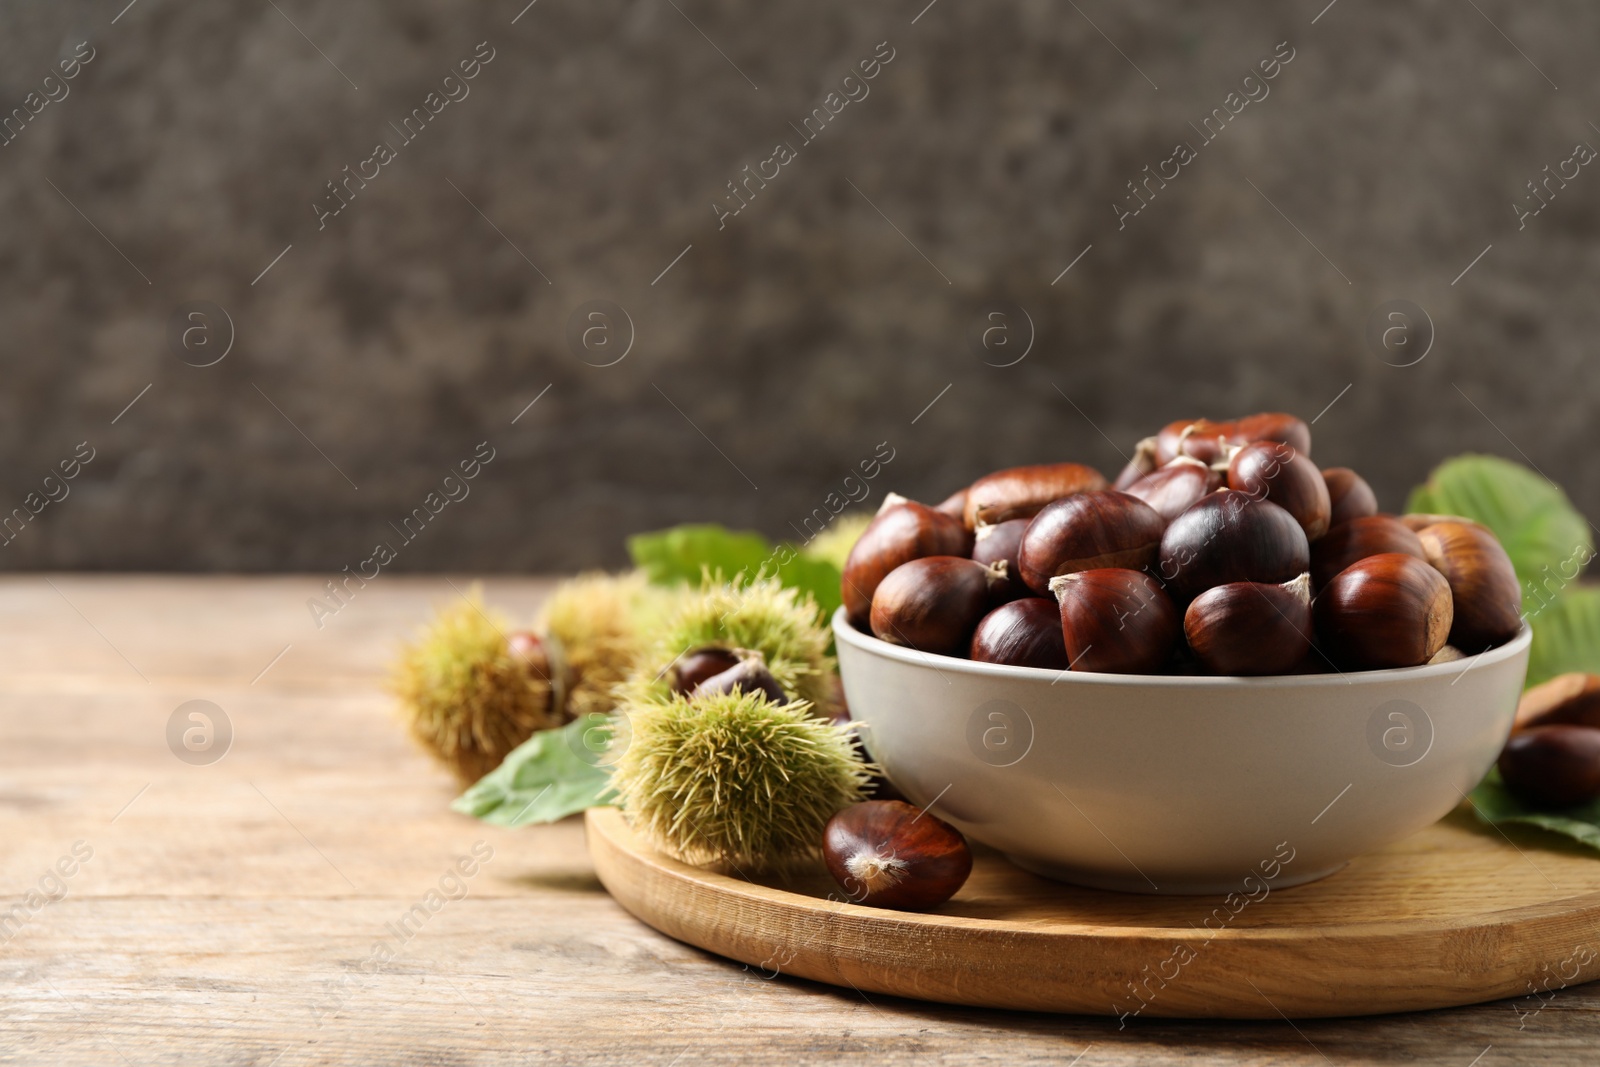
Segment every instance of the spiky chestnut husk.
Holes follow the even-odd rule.
[[[700,589],[683,595],[676,608],[654,633],[653,650],[640,660],[623,690],[630,704],[665,699],[671,689],[669,665],[684,652],[710,647],[758,652],[784,691],[816,708],[821,715],[831,714],[834,697],[832,682],[833,660],[827,654],[829,635],[813,598],[772,579],[726,581],[709,576]]]
[[[414,643],[404,646],[394,668],[391,687],[398,697],[412,736],[468,785],[494,769],[510,751],[538,730],[560,725],[551,708],[551,684],[542,671],[508,649],[506,634],[514,629],[507,619],[484,608],[480,590],[474,585],[465,598],[443,609]]]
[[[589,713],[608,713],[616,707],[618,687],[631,673],[650,644],[650,635],[677,602],[678,592],[649,584],[640,572],[618,575],[586,573],[559,584],[544,605],[538,628],[549,637],[557,685],[556,726]]]
[[[614,734],[617,753],[611,785],[632,826],[661,850],[691,863],[721,863],[740,871],[779,867],[817,853],[825,825],[835,812],[863,799],[875,769],[863,759],[851,728],[820,720],[805,701],[778,706],[759,695],[740,691],[686,700],[679,696],[623,705],[629,727]]]

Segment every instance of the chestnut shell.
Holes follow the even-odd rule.
[[[1230,582],[1247,581],[1282,584],[1307,571],[1311,553],[1304,529],[1286,510],[1270,502],[1256,500],[1245,493],[1222,489],[1201,499],[1167,526],[1159,551],[1158,577],[1168,584],[1174,598],[1184,604],[1209,588]]]
[[[1022,537],[1018,560],[1022,579],[1035,593],[1048,594],[1052,577],[1095,568],[1141,568],[1154,563],[1166,524],[1158,512],[1138,498],[1112,489],[1080,493],[1047,505],[1031,522]]]
[[[841,595],[850,623],[864,629],[869,622],[872,599],[880,582],[898,566],[915,559],[939,555],[966,556],[971,552],[972,536],[959,519],[917,502],[896,498],[887,500],[848,554],[841,578]]]
[[[971,556],[975,561],[986,564],[1001,562],[1007,563],[1008,585],[1005,595],[1011,598],[1036,596],[1022,579],[1018,559],[1021,539],[1031,520],[1027,519],[1013,519],[993,525],[980,526],[975,533]]]
[[[1140,478],[1127,487],[1124,491],[1150,505],[1165,520],[1169,522],[1206,495],[1221,487],[1223,479],[1219,473],[1198,462],[1179,459]]]
[[[684,653],[671,664],[669,675],[669,684],[672,692],[686,696],[708,679],[732,669],[741,662],[740,657],[731,650],[716,646],[707,646]]]
[[[1003,605],[988,613],[977,625],[970,644],[969,658],[976,661],[1065,671],[1069,666],[1058,605],[1051,598],[1027,597]]]
[[[1064,642],[1072,670],[1130,674],[1154,673],[1166,664],[1176,647],[1181,630],[1178,612],[1162,587],[1145,573],[1123,568],[1100,568],[1071,573],[1054,579],[1050,585],[1058,600]]]
[[[1403,553],[1385,553],[1361,559],[1331,579],[1312,605],[1319,647],[1339,666],[1357,669],[1378,669],[1416,666],[1426,662],[1446,644],[1454,616],[1450,587],[1439,572],[1424,561]]]
[[[1379,511],[1377,498],[1370,485],[1351,468],[1336,467],[1324,469],[1322,473],[1330,498],[1330,528],[1357,518],[1374,515]]]
[[[954,826],[902,800],[871,800],[851,805],[832,816],[824,828],[822,850],[827,870],[853,904],[913,911],[931,909],[952,898],[971,873],[972,853],[964,837]]]

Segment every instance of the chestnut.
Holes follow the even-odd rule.
[[[1222,475],[1196,460],[1180,457],[1134,482],[1123,491],[1150,505],[1168,523],[1205,495],[1221,487],[1223,483]]]
[[[873,595],[885,576],[899,566],[914,559],[940,555],[966,556],[971,552],[972,536],[959,519],[891,493],[848,554],[841,578],[841,595],[849,621],[859,629],[868,626]]]
[[[1051,580],[1050,588],[1057,598],[1065,648],[1073,670],[1128,674],[1153,673],[1164,666],[1177,646],[1180,630],[1179,617],[1171,600],[1159,584],[1143,572],[1123,568],[1101,568],[1068,573]]]
[[[1422,542],[1417,535],[1392,516],[1371,515],[1361,517],[1333,526],[1325,536],[1311,547],[1311,576],[1313,587],[1320,590],[1334,576],[1359,559],[1382,553],[1398,552],[1425,559]]]
[[[1035,515],[1048,503],[1080,492],[1106,489],[1105,478],[1092,468],[1077,463],[1058,463],[1017,467],[994,472],[975,481],[968,489],[965,518],[966,527],[972,531],[979,523],[994,524],[1013,518],[1029,518]]]
[[[1158,469],[1157,457],[1158,441],[1157,437],[1146,437],[1137,443],[1134,455],[1112,484],[1111,489],[1124,490],[1138,480],[1152,473]]]
[[[1305,660],[1312,647],[1313,632],[1309,577],[1304,575],[1287,584],[1240,582],[1217,586],[1204,592],[1189,605],[1184,617],[1184,634],[1197,659],[1214,673],[1225,675],[1270,675],[1290,673]]]
[[[1022,580],[1038,594],[1049,593],[1051,578],[1072,572],[1098,568],[1142,568],[1155,562],[1166,522],[1152,507],[1134,496],[1113,490],[1086,491],[1046,505],[1031,522],[1022,536],[1018,558]]]
[[[1205,590],[1226,583],[1244,581],[1282,584],[1307,571],[1311,554],[1304,529],[1287,511],[1275,504],[1227,488],[1205,496],[1170,523],[1162,537],[1159,553],[1159,578],[1168,584],[1175,599],[1185,604]]]
[[[980,525],[975,532],[971,556],[975,561],[986,564],[1006,562],[1009,584],[1006,594],[1010,599],[1035,595],[1022,579],[1019,567],[1018,556],[1022,536],[1031,520],[1027,519],[1014,519],[993,525]]]
[[[1323,469],[1322,473],[1330,498],[1330,528],[1360,517],[1375,515],[1379,511],[1376,495],[1367,482],[1358,474],[1349,468],[1336,467]]]
[[[1208,465],[1225,457],[1233,424],[1202,419],[1186,419],[1173,422],[1162,428],[1157,435],[1156,460],[1158,466],[1163,466],[1181,456],[1188,456]]]
[[[921,651],[958,656],[967,651],[974,628],[994,604],[1007,581],[1005,564],[985,565],[964,557],[932,556],[906,562],[888,574],[874,592],[870,616],[871,632],[881,640]]]
[[[1514,729],[1556,724],[1572,724],[1600,728],[1600,675],[1574,672],[1560,675],[1525,691],[1518,706]]]
[[[1299,455],[1309,457],[1311,450],[1311,436],[1309,427],[1302,419],[1283,413],[1261,413],[1240,418],[1234,422],[1232,434],[1229,439],[1231,444],[1244,445],[1258,441],[1276,441],[1290,446]]]
[[[1454,620],[1449,642],[1471,656],[1508,641],[1522,629],[1520,581],[1507,554],[1493,533],[1482,527],[1456,522],[1441,522],[1425,527],[1417,534],[1428,561],[1447,579],[1454,600]]]
[[[1423,513],[1410,513],[1399,516],[1399,521],[1414,532],[1419,532],[1428,526],[1443,522],[1456,522],[1478,527],[1484,529],[1489,529],[1480,523],[1465,517],[1443,514]]]
[[[1289,445],[1276,441],[1257,441],[1240,447],[1230,460],[1228,470],[1228,487],[1284,507],[1301,524],[1308,540],[1314,542],[1324,535],[1329,527],[1331,509],[1329,492],[1321,471],[1306,457]]]
[[[942,820],[902,800],[872,800],[851,805],[834,814],[824,827],[822,853],[829,872],[851,902],[868,906],[908,910],[932,909],[950,899],[964,884],[972,869],[972,853],[962,833]]]
[[[752,694],[759,693],[775,704],[786,704],[790,700],[778,681],[770,671],[759,653],[752,653],[742,658],[732,667],[700,682],[691,693],[692,698],[738,691]]]
[[[1003,605],[988,613],[977,625],[970,644],[970,658],[974,661],[1033,667],[1061,671],[1071,664],[1066,652],[1059,608],[1053,600],[1037,597],[1025,597]]]
[[[716,646],[706,646],[680,655],[669,668],[669,684],[672,692],[682,695],[690,694],[704,681],[739,665],[741,658],[734,651]]]
[[[967,488],[963,487],[935,506],[935,510],[959,520],[964,519],[967,496]]]
[[[1331,579],[1314,601],[1313,614],[1319,645],[1337,664],[1356,669],[1375,669],[1417,666],[1426,662],[1446,644],[1454,617],[1450,587],[1439,572],[1423,560],[1401,553],[1382,553],[1359,560]]]
[[[1514,733],[1506,743],[1497,765],[1507,787],[1524,800],[1545,807],[1564,808],[1582,804],[1600,797],[1600,729],[1581,725],[1556,724],[1534,727]]]

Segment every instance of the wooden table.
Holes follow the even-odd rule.
[[[1011,1014],[888,1000],[748,970],[656,934],[616,906],[595,880],[578,823],[500,832],[447,811],[453,781],[411,746],[396,723],[382,680],[393,647],[467,580],[382,576],[318,630],[306,605],[325,578],[29,576],[0,580],[0,876],[0,1063],[103,1064],[612,1064],[832,1063],[846,1058],[880,1065],[958,1063],[1438,1063],[1463,1067],[1600,1061],[1600,985],[1567,989],[1524,1024],[1510,1002],[1418,1015],[1292,1023],[1161,1022]],[[169,718],[191,699],[221,707],[235,734],[225,757],[208,765],[182,762],[167,745]],[[548,582],[507,578],[486,583],[489,598],[515,614],[531,615]],[[467,879],[451,872],[475,850],[486,856]]]

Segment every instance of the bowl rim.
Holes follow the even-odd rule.
[[[1487,667],[1525,655],[1531,644],[1532,631],[1525,619],[1517,635],[1510,641],[1481,653],[1456,660],[1414,667],[1299,675],[1250,676],[1182,675],[1143,675],[1061,670],[980,662],[898,646],[856,629],[849,622],[842,606],[833,615],[832,628],[837,643],[883,659],[942,672],[1027,681],[1049,680],[1049,684],[1141,686],[1161,688],[1239,688],[1244,689],[1311,688],[1334,685],[1386,685],[1401,681],[1430,679],[1453,674],[1463,675],[1479,667]]]

